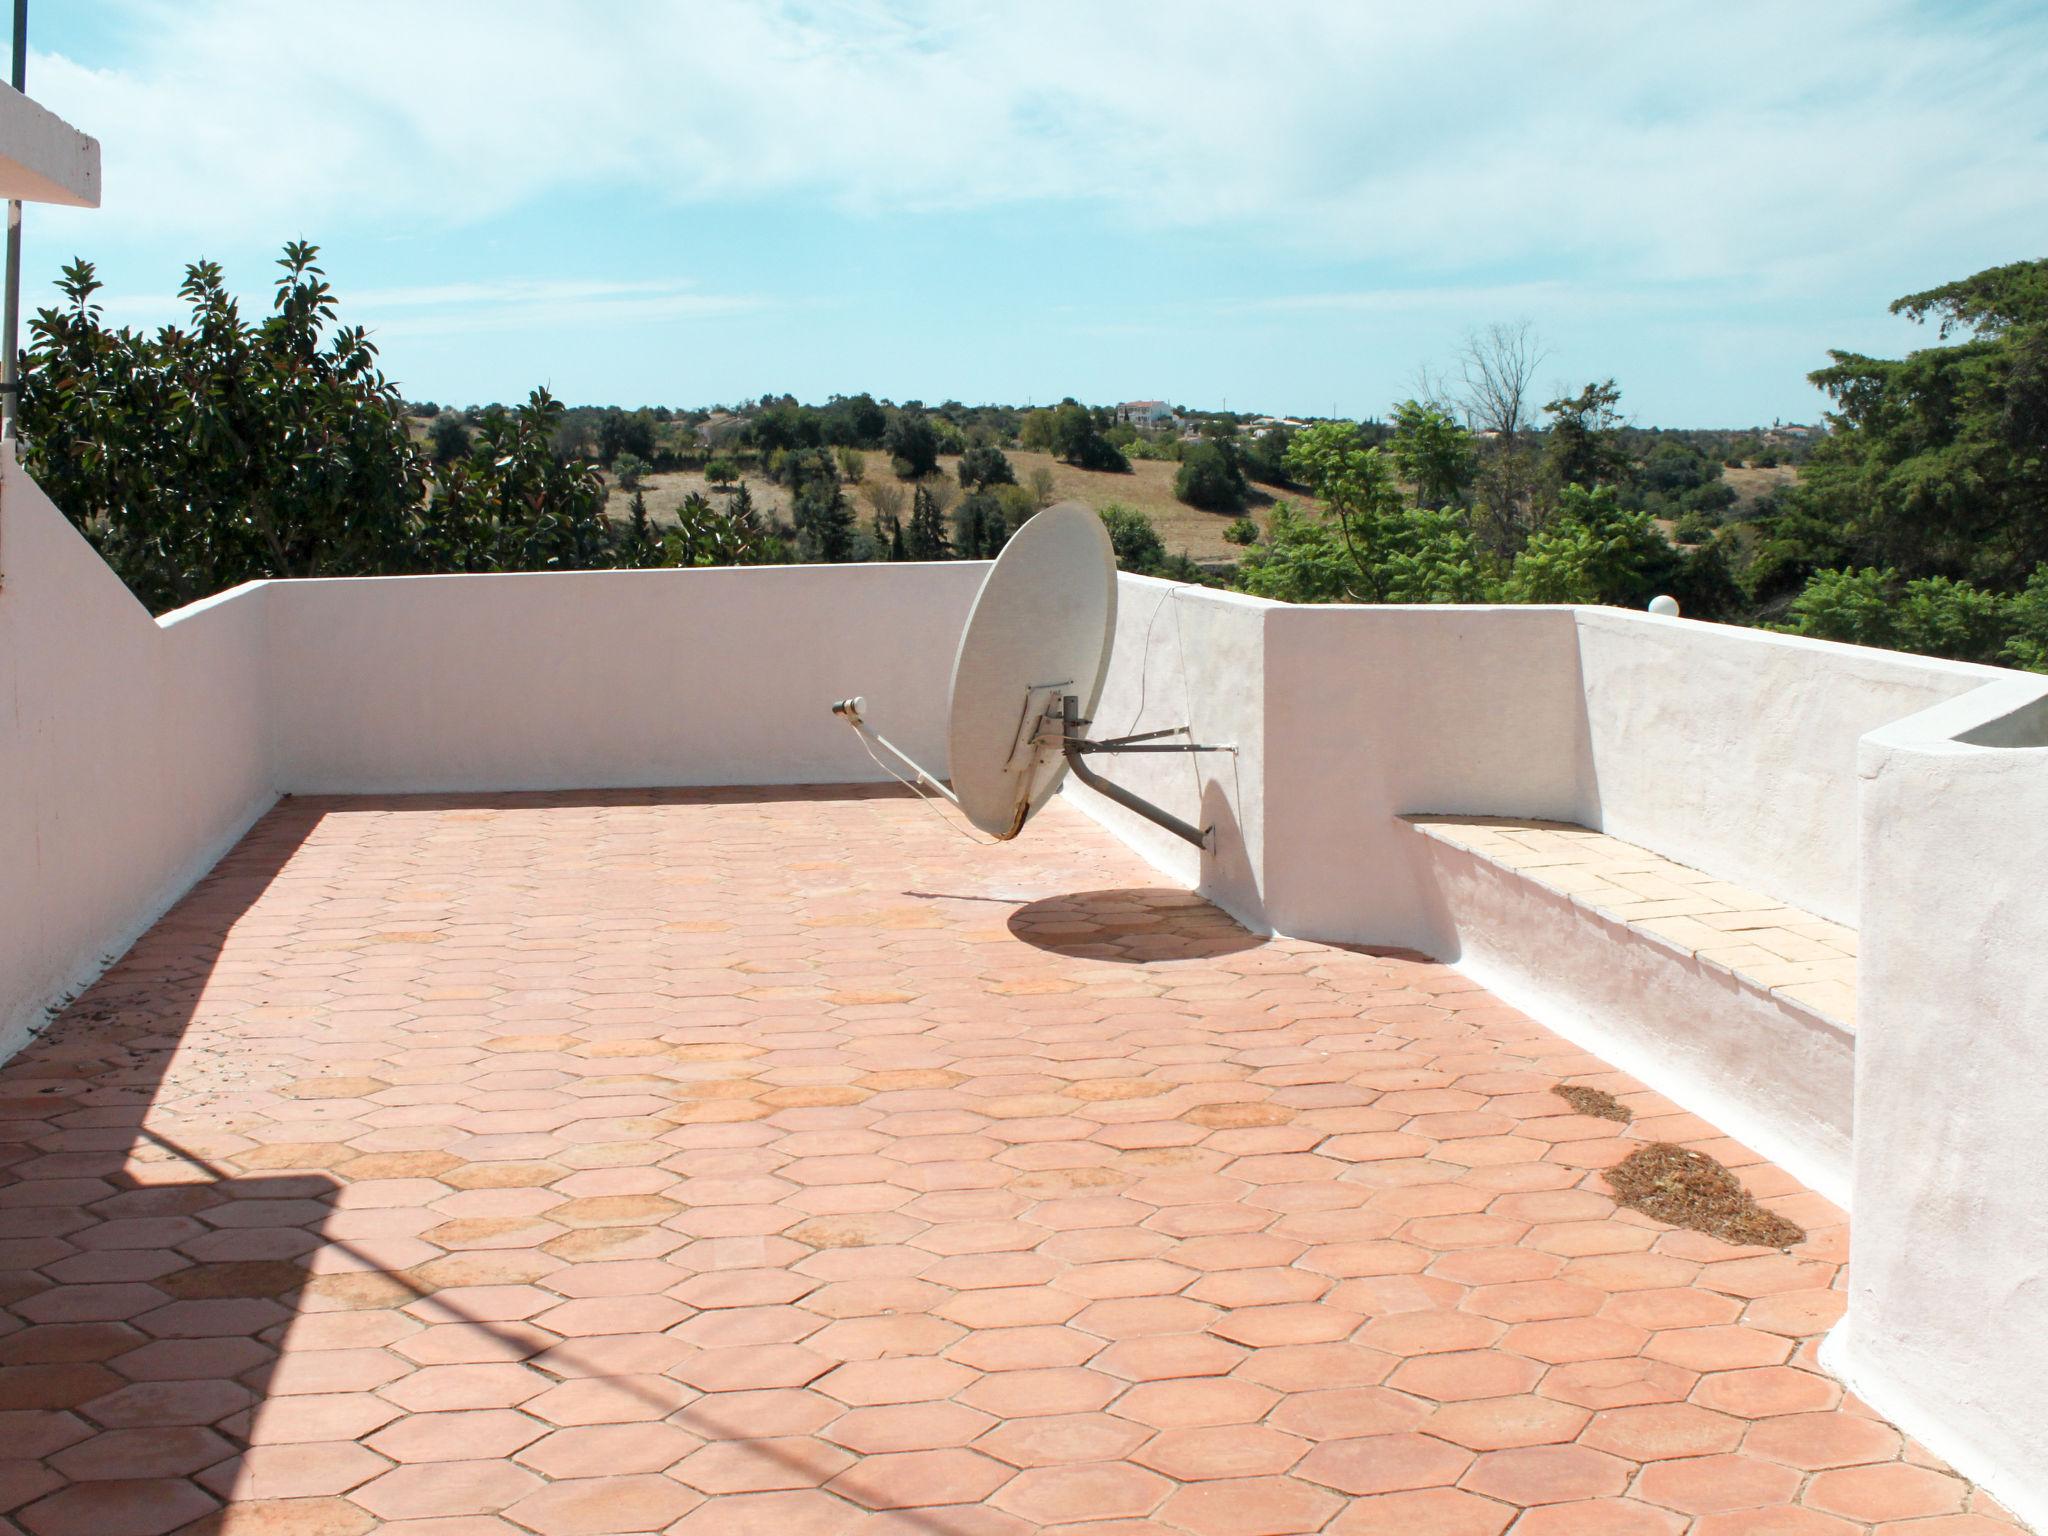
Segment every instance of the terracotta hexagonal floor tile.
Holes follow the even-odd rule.
[[[1664,1362],[1637,1359],[1589,1361],[1556,1367],[1545,1373],[1537,1390],[1540,1395],[1594,1409],[1599,1409],[1684,1400],[1699,1382],[1698,1374]]]
[[[985,1499],[1016,1475],[1013,1467],[968,1449],[943,1449],[866,1456],[831,1482],[830,1490],[860,1505],[877,1510],[971,1503]]]
[[[1479,1286],[1462,1303],[1464,1310],[1509,1324],[1593,1315],[1610,1300],[1608,1293],[1597,1288],[1565,1281],[1543,1279]]]
[[[624,1531],[655,1531],[682,1517],[703,1502],[702,1496],[666,1477],[654,1475],[615,1474],[606,1476],[553,1482],[521,1499],[505,1511],[510,1520],[543,1536],[611,1536]]]
[[[1137,1452],[1134,1460],[1180,1482],[1272,1476],[1287,1472],[1311,1447],[1307,1440],[1267,1427],[1250,1424],[1166,1430]]]
[[[398,1467],[353,1492],[354,1501],[384,1520],[403,1520],[494,1513],[503,1510],[541,1485],[539,1475],[506,1461],[470,1461],[446,1461]]]
[[[1685,1518],[1670,1511],[1625,1498],[1609,1498],[1596,1501],[1553,1504],[1528,1511],[1515,1527],[1516,1536],[1677,1536],[1686,1528]]]
[[[1087,1519],[1133,1518],[1149,1514],[1172,1492],[1173,1485],[1163,1477],[1124,1462],[1095,1462],[1031,1468],[1018,1473],[993,1496],[994,1506],[1042,1526]]]
[[[1822,1472],[1809,1484],[1803,1501],[1813,1509],[1871,1523],[1907,1520],[1960,1513],[1964,1486],[1955,1477],[1899,1462]]]
[[[1124,1460],[1152,1434],[1146,1426],[1099,1412],[1042,1416],[1009,1421],[990,1430],[974,1443],[976,1449],[1017,1467],[1026,1468],[1072,1463]]]
[[[922,1402],[851,1410],[838,1417],[822,1432],[825,1437],[861,1455],[967,1446],[1000,1422],[990,1415],[956,1402]]]
[[[1133,1382],[1153,1381],[1226,1374],[1248,1355],[1243,1347],[1203,1334],[1159,1334],[1127,1340],[1110,1345],[1092,1358],[1088,1368]]]
[[[855,1457],[840,1447],[807,1435],[714,1441],[694,1450],[669,1470],[671,1476],[706,1494],[754,1493],[820,1487],[852,1463]]]
[[[1227,1377],[1186,1379],[1136,1384],[1116,1400],[1110,1411],[1158,1430],[1253,1423],[1266,1415],[1282,1398],[1279,1392],[1252,1382]]]
[[[1425,1433],[1477,1452],[1570,1442],[1578,1437],[1591,1416],[1587,1409],[1539,1396],[1522,1394],[1450,1403],[1435,1408],[1419,1425]]]
[[[695,1394],[681,1384],[663,1376],[595,1377],[564,1382],[525,1402],[524,1411],[560,1427],[660,1421],[684,1406]]]
[[[400,1463],[507,1458],[547,1433],[548,1425],[506,1408],[442,1413],[414,1414],[398,1420],[371,1436],[367,1444],[382,1455]]]
[[[1692,1525],[1689,1536],[1864,1536],[1869,1527],[1800,1507],[1783,1507],[1775,1509],[1752,1510],[1704,1516]]]
[[[599,1425],[549,1431],[517,1453],[516,1460],[552,1479],[588,1478],[616,1474],[649,1473],[666,1469],[700,1446],[698,1438],[674,1424],[654,1422]]]
[[[1322,1530],[1345,1502],[1335,1494],[1290,1476],[1206,1482],[1188,1485],[1171,1494],[1157,1514],[1161,1523],[1194,1536],[1297,1536]]]
[[[704,1503],[667,1528],[666,1536],[736,1536],[740,1533],[762,1532],[772,1536],[866,1536],[873,1531],[873,1516],[866,1508],[819,1490],[722,1497]]]
[[[1702,1406],[1739,1417],[1757,1419],[1832,1409],[1841,1399],[1841,1387],[1827,1378],[1805,1370],[1778,1366],[1718,1373],[1701,1378],[1691,1399]]]
[[[1527,1506],[1615,1497],[1627,1487],[1634,1468],[1622,1459],[1579,1445],[1544,1445],[1483,1453],[1459,1481],[1462,1488],[1514,1504]]]
[[[1790,1503],[1798,1490],[1801,1479],[1797,1472],[1775,1464],[1732,1455],[1717,1455],[1656,1463],[1644,1469],[1635,1489],[1638,1496],[1648,1502],[1691,1515],[1721,1513]]]
[[[1403,1361],[1386,1380],[1388,1385],[1403,1392],[1443,1403],[1526,1393],[1543,1377],[1543,1366],[1524,1358],[1487,1349],[1423,1356]]]
[[[1792,1353],[1792,1342],[1781,1336],[1735,1325],[1664,1330],[1652,1336],[1641,1352],[1649,1358],[1665,1361],[1699,1372],[1716,1372],[1781,1365]]]
[[[161,1536],[218,1509],[217,1501],[189,1482],[179,1479],[161,1480],[123,1480],[69,1484],[30,1505],[19,1514],[22,1525],[36,1536]]]
[[[1296,1466],[1294,1476],[1355,1496],[1454,1484],[1475,1459],[1473,1453],[1444,1441],[1413,1433],[1392,1433],[1353,1439],[1329,1440],[1316,1445]]]
[[[1788,1415],[1756,1422],[1741,1444],[1746,1455],[1760,1456],[1805,1470],[1816,1471],[1890,1460],[1898,1455],[1902,1444],[1899,1433],[1881,1421],[1839,1413],[1818,1412]]]
[[[1500,1536],[1515,1519],[1517,1510],[1488,1499],[1446,1487],[1385,1494],[1353,1500],[1327,1529],[1331,1536]]]
[[[1397,1364],[1397,1358],[1353,1343],[1280,1346],[1256,1351],[1237,1368],[1237,1376],[1285,1392],[1378,1385]]]
[[[1733,1452],[1743,1441],[1745,1422],[1692,1404],[1672,1403],[1606,1410],[1596,1415],[1580,1438],[1583,1444],[1640,1462]]]
[[[947,1360],[923,1358],[903,1358],[843,1363],[817,1379],[815,1390],[854,1407],[933,1401],[950,1397],[976,1381],[979,1373],[969,1366]]]
[[[1004,1418],[1091,1411],[1106,1406],[1121,1393],[1125,1384],[1095,1369],[1075,1367],[1058,1369],[992,1372],[959,1392],[957,1400],[981,1411]]]

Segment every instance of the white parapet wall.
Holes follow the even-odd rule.
[[[1823,1358],[1878,1408],[1998,1494],[2021,1516],[2048,1530],[2048,678],[2006,677],[1870,735],[1861,750],[1862,1007],[1857,1048],[1856,1198],[1846,1323],[1830,1337]]]
[[[1867,733],[2011,674],[1999,669],[1611,609],[1578,609],[1578,653],[1587,722],[1589,794],[1600,829],[1840,923],[1857,924],[1857,744]]]
[[[302,793],[864,782],[881,776],[854,732],[829,712],[833,700],[862,694],[877,729],[941,772],[952,655],[986,565],[965,563],[621,571],[294,581],[268,584],[267,652],[275,687],[271,715],[275,771],[281,787]]]
[[[0,1060],[18,1048],[55,1003],[86,982],[155,920],[277,796],[268,748],[263,589],[242,588],[155,621],[6,451],[0,451]]]

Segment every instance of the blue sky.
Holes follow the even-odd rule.
[[[1678,427],[1812,419],[1821,401],[1803,379],[1831,346],[1897,352],[1920,335],[1883,311],[1896,295],[2048,250],[2048,4],[1581,1],[1566,5],[1043,0],[1017,4],[706,0],[288,3],[264,0],[36,0],[29,92],[103,140],[105,201],[96,212],[31,208],[25,230],[25,302],[40,306],[62,261],[82,254],[99,266],[111,315],[143,325],[170,320],[183,263],[212,256],[251,305],[261,305],[283,240],[316,240],[349,319],[369,325],[410,397],[468,402],[519,397],[540,382],[571,401],[691,405],[777,392],[1018,401],[1160,397],[1202,407],[1381,415],[1478,325],[1529,319],[1547,346],[1542,387],[1614,376],[1635,420]]]

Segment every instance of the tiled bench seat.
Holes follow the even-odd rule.
[[[1426,836],[1503,866],[1595,913],[1624,923],[1760,989],[1806,1008],[1849,1029],[1855,1026],[1856,931],[1589,828],[1568,823],[1471,816],[1411,816],[1406,819]]]
[[[1567,823],[1489,816],[1417,814],[1407,816],[1466,966],[1497,991],[1520,993],[1569,1032],[1576,1022],[1586,1039],[1691,1108],[1721,1117],[1832,1197],[1845,1199],[1854,1059],[1856,936],[1854,930],[1595,830]]]

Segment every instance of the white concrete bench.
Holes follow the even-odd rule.
[[[1582,1023],[1581,1032],[1627,1070],[1720,1116],[1729,1129],[1836,1199],[1846,1197],[1854,1063],[1856,932],[1846,927],[1596,831],[1567,823],[1509,818],[1420,814],[1407,816],[1460,949],[1459,960],[1489,985],[1544,1012]]]

